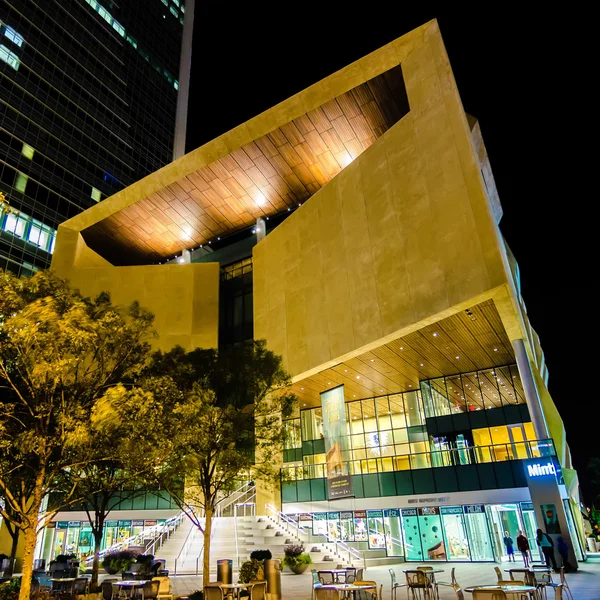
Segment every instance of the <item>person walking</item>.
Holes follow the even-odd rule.
[[[505,531],[505,535],[503,539],[506,549],[509,561],[510,562],[515,562],[514,553],[514,544],[513,540],[510,536],[508,531]]]
[[[573,569],[572,565],[569,563],[568,559],[569,551],[568,546],[562,536],[558,536],[557,539],[557,549],[559,554],[561,558],[561,566],[564,568],[565,572],[571,572]]]
[[[525,568],[529,568],[530,564],[529,554],[530,550],[529,542],[527,538],[524,534],[523,531],[519,531],[519,534],[516,540],[518,549],[521,553],[523,558]]]
[[[554,554],[554,543],[551,537],[540,529],[538,529],[536,538],[538,545],[539,545],[544,556],[546,566],[548,567],[552,566],[553,570],[556,571],[558,570]]]

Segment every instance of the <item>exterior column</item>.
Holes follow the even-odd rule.
[[[548,439],[550,436],[546,422],[536,384],[523,339],[517,339],[512,342],[515,353],[517,365],[524,391],[526,400],[534,429],[537,439]]]

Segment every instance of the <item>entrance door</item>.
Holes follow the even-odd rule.
[[[386,542],[386,551],[388,556],[403,556],[404,554],[402,539],[402,530],[400,520],[400,509],[388,509],[384,511],[384,523]]]
[[[448,560],[452,561],[459,560],[470,560],[469,544],[464,519],[462,505],[455,507],[441,507],[440,510],[443,528],[444,537]]]
[[[512,538],[514,551],[518,552],[516,545],[516,539],[520,530],[523,530],[523,525],[520,518],[519,507],[517,504],[499,504],[487,506],[489,513],[492,526],[493,537],[496,554],[502,560],[508,560],[508,556],[504,542],[505,532]]]
[[[401,509],[403,537],[405,552],[405,557],[407,561],[421,561],[423,560],[420,537],[419,525],[417,515],[417,509],[412,508],[410,509]]]
[[[463,507],[466,528],[469,542],[471,557],[472,561],[494,561],[494,553],[486,516],[484,505],[469,505]]]
[[[533,560],[539,561],[540,557],[539,548],[536,542],[536,538],[537,524],[534,511],[532,507],[531,503],[522,503],[522,514],[524,527],[523,531],[528,539],[530,550]]]

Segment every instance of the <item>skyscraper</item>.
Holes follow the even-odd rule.
[[[185,152],[185,134],[193,20],[193,0],[44,0],[0,0],[0,193],[0,267],[25,274],[49,265],[58,224],[165,165]]]

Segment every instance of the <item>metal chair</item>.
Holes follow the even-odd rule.
[[[315,589],[316,600],[341,600],[340,592],[333,588],[320,587]]]
[[[113,586],[112,581],[104,580],[101,585],[102,596],[102,600],[112,600],[113,598]]]
[[[456,595],[457,600],[465,600],[463,591],[462,590],[458,584],[456,584],[452,586],[454,591]]]
[[[159,581],[158,599],[173,600],[173,596],[171,592],[171,583],[169,577],[165,576],[159,576],[151,578],[154,581]]]
[[[315,594],[315,589],[322,586],[318,573],[316,569],[312,569],[311,572],[313,578],[313,582],[311,594],[311,600],[314,598]]]
[[[564,567],[561,567],[559,571],[560,583],[547,582],[543,585],[555,589],[555,597],[556,599],[565,597],[568,600],[575,600],[566,580],[565,574]],[[556,591],[560,588],[560,592]]]
[[[141,589],[141,600],[157,600],[160,586],[160,581],[150,580],[152,581],[146,581],[144,585]]]
[[[266,596],[266,580],[261,582],[254,583],[250,589],[250,600],[264,600]]]
[[[436,581],[436,586],[442,586],[453,587],[458,584],[457,583],[455,576],[455,568],[454,566],[451,570],[451,581],[449,582],[440,581]]]
[[[397,596],[397,591],[398,589],[403,587],[407,587],[407,584],[398,584],[395,572],[391,567],[389,571],[391,578],[391,595],[393,600],[396,600]]]
[[[332,572],[330,571],[320,571],[319,570],[318,575],[320,582],[324,585],[333,585],[335,581],[334,580],[334,576]]]
[[[76,578],[74,583],[73,590],[73,595],[84,595],[88,593],[88,589],[89,581],[87,578]]]
[[[405,572],[407,586],[410,591],[413,600],[423,597],[426,600],[431,600],[437,597],[437,591],[434,585],[431,575],[428,576],[426,570],[415,570]]]
[[[494,567],[497,576],[497,580],[500,581],[504,579],[502,572],[498,566]]]
[[[224,595],[222,587],[218,584],[210,584],[204,587],[204,600],[224,600]]]
[[[356,568],[354,567],[347,567],[346,569],[345,582],[347,584],[351,584],[355,582],[356,580]]]

